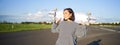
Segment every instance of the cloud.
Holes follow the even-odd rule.
[[[37,22],[44,21],[48,21],[52,20],[50,16],[48,16],[48,12],[36,11],[38,12],[32,13],[26,13],[23,15],[19,16],[19,20],[23,21],[21,22],[26,21]]]
[[[35,13],[29,13],[25,16],[23,17],[28,21],[51,21],[52,23],[54,16],[52,15],[50,15],[50,13],[53,14],[55,13],[53,11],[45,12],[39,11]],[[75,12],[75,22],[79,23],[83,23],[89,21],[87,19],[88,17],[85,13],[77,12]],[[63,19],[63,10],[58,10],[56,13],[56,18],[59,19],[61,18],[62,19],[61,22]]]
[[[61,11],[57,11],[56,16],[57,19],[63,19],[63,10],[59,10]]]
[[[41,12],[39,10],[37,13],[31,14],[33,13],[28,13],[26,19],[31,20],[33,20],[41,18],[41,17],[45,15]]]
[[[75,22],[80,23],[87,22],[87,15],[85,13],[77,12],[75,14]]]

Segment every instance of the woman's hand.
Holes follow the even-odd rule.
[[[56,19],[55,21],[56,25],[57,23],[58,25],[61,20],[61,17],[60,19]]]

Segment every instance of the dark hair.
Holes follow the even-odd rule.
[[[70,8],[65,8],[64,11],[67,10],[68,10],[69,13],[72,13],[72,15],[69,19],[73,21],[75,20],[74,11]],[[64,19],[62,19],[65,21],[68,21]]]

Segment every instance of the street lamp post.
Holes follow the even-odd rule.
[[[56,16],[57,8],[53,9],[55,10],[51,10],[55,12],[53,13],[49,13],[49,14],[54,16],[54,21],[56,21]]]
[[[89,12],[87,13],[88,19],[87,17],[88,22],[88,26],[90,23],[91,17],[90,19],[91,15],[91,12]]]
[[[52,11],[54,11],[54,21],[56,21],[56,16],[57,8],[56,8]]]

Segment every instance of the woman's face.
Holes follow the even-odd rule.
[[[68,12],[70,11],[66,10],[62,13],[64,14],[64,19],[69,19],[72,15],[73,14]]]

